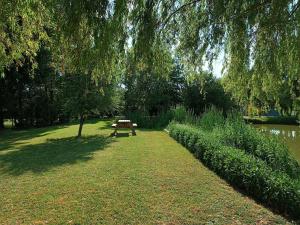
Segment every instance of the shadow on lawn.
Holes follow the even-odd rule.
[[[60,125],[62,126],[56,126],[40,128],[34,128],[21,130],[11,129],[3,130],[0,134],[0,151],[5,151],[9,149],[10,147],[14,147],[16,146],[16,142],[23,142],[27,140],[29,140],[33,138],[42,137],[60,129],[66,128],[68,126],[64,126]]]
[[[78,122],[70,122],[70,123],[63,125],[56,125],[47,127],[39,128],[19,129],[21,130],[15,129],[8,129],[0,130],[0,152],[3,151],[9,150],[11,147],[15,148],[19,141],[20,142],[25,142],[33,138],[36,138],[45,136],[61,129],[63,129],[71,126],[78,125]],[[107,119],[103,120],[92,119],[94,120],[89,120],[85,121],[84,125],[84,129],[86,125],[96,124],[100,121],[101,121],[105,122],[103,124],[99,125],[99,129],[101,130],[112,127],[111,126],[111,120]]]
[[[3,155],[0,155],[0,172],[9,174],[14,175],[20,175],[26,172],[40,173],[56,167],[68,164],[74,164],[78,162],[86,161],[92,159],[94,151],[98,151],[103,150],[107,145],[113,141],[112,138],[97,135],[93,136],[82,137],[81,139],[77,139],[73,137],[68,138],[56,139],[48,139],[46,143],[39,144],[33,145],[28,145],[20,148],[20,150],[16,151],[9,152]]]

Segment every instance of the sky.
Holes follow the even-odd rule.
[[[216,60],[213,61],[212,66],[213,64],[213,69],[212,71],[213,75],[217,77],[218,78],[222,77],[222,68],[224,55],[224,51],[221,51],[219,55]],[[205,62],[204,65],[204,70],[209,70],[208,62]]]

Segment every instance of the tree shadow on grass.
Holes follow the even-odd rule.
[[[97,135],[93,136],[83,137],[79,139],[74,138],[74,137],[58,139],[48,139],[45,143],[33,145],[28,145],[20,148],[20,150],[16,151],[9,152],[0,156],[0,173],[6,173],[17,176],[22,174],[26,172],[41,173],[49,170],[53,168],[61,166],[89,160],[92,159],[94,152],[104,150],[106,146],[110,144],[113,140],[111,138]]]
[[[20,130],[12,129],[3,130],[0,134],[0,152],[5,151],[12,147],[15,147],[17,142],[23,142],[30,139],[45,136],[49,134],[54,131],[65,128],[67,126],[63,125],[59,125],[61,126],[56,126],[40,128],[33,128]]]
[[[112,119],[108,119],[106,120],[101,121],[103,122],[102,126],[99,127],[98,130],[108,129],[112,129],[113,131],[112,124],[113,124],[116,122]]]

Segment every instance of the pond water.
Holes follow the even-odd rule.
[[[282,138],[287,144],[291,152],[296,158],[300,163],[300,126],[294,125],[283,125],[263,124],[255,124],[254,127],[265,133],[273,135],[276,135]]]

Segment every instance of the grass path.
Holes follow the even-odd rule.
[[[204,224],[284,224],[289,222],[236,191],[198,161],[183,147],[170,138],[165,132],[148,130],[138,131],[136,136],[109,138],[108,136],[111,131],[107,129],[109,122],[100,122],[85,125],[83,131],[86,136],[80,140],[73,138],[77,130],[77,126],[58,127],[35,129],[24,131],[7,131],[0,133],[0,224]]]

